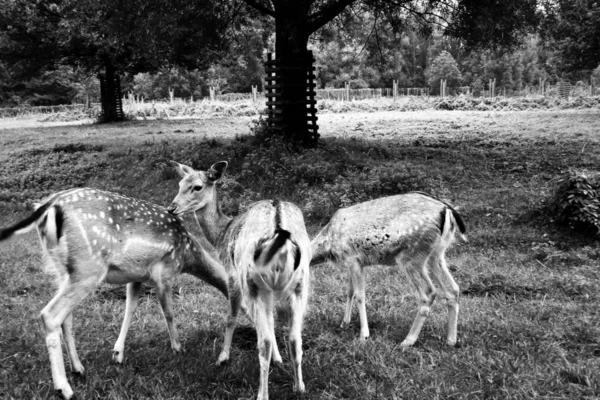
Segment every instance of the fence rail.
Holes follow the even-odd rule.
[[[51,114],[63,112],[75,111],[78,110],[83,112],[88,107],[84,104],[73,104],[69,105],[40,106],[30,106],[6,108],[0,108],[0,118],[6,118],[24,116],[30,115]],[[100,103],[93,103],[90,108],[100,108]]]
[[[468,94],[477,97],[520,97],[541,96],[556,97],[595,96],[600,95],[600,89],[595,85],[574,85],[561,83],[554,85],[527,86],[520,90],[508,90],[502,87],[493,87],[493,91],[489,89],[478,90],[468,87],[446,87],[446,93],[449,97],[464,94]],[[334,89],[315,89],[315,100],[336,100],[340,101],[387,98],[394,99],[394,88],[374,88],[352,89],[347,87]],[[0,108],[0,118],[12,118],[32,115],[51,114],[65,112],[84,111],[90,108],[99,111],[101,103],[92,103],[89,107],[84,104],[80,104],[45,106],[28,106],[4,108]],[[123,97],[123,111],[128,112],[160,104],[189,104],[210,101],[208,97],[198,101],[191,99],[179,99],[163,102],[147,101],[130,97]],[[266,102],[265,91],[255,93],[233,93],[215,94],[212,99],[223,102],[248,101]],[[405,88],[396,87],[396,93],[397,97],[428,96],[440,96],[436,93],[432,94],[428,87]]]

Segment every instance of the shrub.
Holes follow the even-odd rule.
[[[600,234],[600,173],[594,173],[590,174],[580,171],[571,170],[558,180],[556,189],[549,205],[550,210],[558,222],[567,224],[572,228],[587,233]]]

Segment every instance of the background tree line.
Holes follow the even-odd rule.
[[[119,2],[115,0],[92,1],[0,0],[0,106],[49,105],[99,100],[98,73],[105,73],[110,64],[122,71],[122,90],[150,100],[167,99],[172,89],[176,97],[197,99],[207,96],[209,87],[216,87],[220,93],[249,92],[253,85],[263,88],[265,52],[275,50],[275,29],[263,14],[238,2],[187,2],[170,0]],[[447,34],[435,24],[423,25],[414,16],[404,16],[402,28],[381,24],[381,8],[366,7],[347,9],[311,36],[308,46],[316,56],[317,80],[319,88],[339,88],[348,82],[352,88],[391,87],[394,79],[402,87],[431,87],[436,92],[441,78],[447,79],[449,86],[468,86],[475,92],[483,90],[490,79],[496,79],[496,86],[511,91],[537,85],[541,78],[551,84],[563,79],[588,82],[594,71],[600,84],[600,43],[600,3],[589,0],[577,2],[559,0],[544,3],[543,12],[530,25],[536,28],[519,31],[517,46],[470,46],[468,34],[459,38]]]

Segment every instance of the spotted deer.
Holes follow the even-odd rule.
[[[8,228],[0,230],[0,241],[37,228],[45,258],[46,269],[55,275],[58,285],[56,296],[42,309],[41,317],[46,334],[46,344],[49,354],[54,388],[60,396],[69,400],[74,393],[67,380],[61,346],[61,327],[73,371],[79,374],[84,374],[84,368],[77,355],[72,328],[72,312],[79,303],[103,282],[114,284],[127,284],[127,296],[124,322],[114,347],[113,360],[119,363],[123,361],[125,340],[142,288],[142,282],[153,282],[166,321],[173,351],[179,352],[182,348],[173,320],[172,299],[172,279],[181,272],[192,274],[214,286],[227,296],[227,276],[222,265],[210,256],[183,227],[180,220],[161,207],[148,202],[105,191],[86,188],[79,188],[56,193],[44,200],[30,216]]]
[[[347,303],[341,327],[350,324],[353,300],[357,299],[360,321],[360,338],[365,339],[369,337],[365,300],[365,287],[364,266],[379,265],[401,266],[418,292],[420,304],[416,317],[407,336],[400,345],[407,347],[415,343],[437,295],[446,297],[448,310],[448,326],[447,345],[454,346],[457,340],[457,325],[459,288],[446,265],[445,252],[454,241],[457,234],[465,242],[465,226],[458,212],[448,204],[424,193],[417,192],[376,199],[338,210],[327,225],[312,239],[313,263],[329,260],[347,267],[348,271]]]
[[[216,364],[221,364],[229,359],[232,338],[240,312],[246,312],[255,325],[257,333],[260,367],[260,379],[257,399],[262,400],[268,399],[268,374],[271,360],[280,363],[281,357],[276,343],[274,327],[274,303],[278,298],[287,309],[289,317],[289,348],[294,375],[294,391],[301,392],[305,390],[301,369],[302,353],[302,323],[307,304],[309,279],[309,265],[311,257],[310,241],[305,226],[301,210],[292,203],[274,200],[260,201],[251,205],[246,212],[232,219],[223,214],[217,199],[216,183],[223,175],[227,167],[227,162],[217,162],[207,171],[196,171],[185,165],[172,162],[181,178],[179,192],[168,208],[174,215],[195,212],[198,221],[207,238],[216,248],[227,271],[230,307],[223,347]]]

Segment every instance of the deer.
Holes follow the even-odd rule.
[[[228,289],[230,306],[223,346],[216,365],[221,365],[229,360],[232,339],[239,314],[246,314],[256,328],[260,370],[258,400],[268,400],[268,377],[271,360],[277,363],[283,362],[275,340],[274,320],[274,305],[276,299],[283,303],[289,317],[289,340],[288,348],[291,359],[294,380],[293,391],[305,392],[301,366],[302,360],[302,324],[307,305],[309,285],[309,266],[311,258],[310,242],[301,210],[293,203],[276,200],[265,200],[254,203],[243,213],[231,219],[222,212],[218,201],[216,184],[224,174],[228,165],[226,161],[217,162],[206,171],[198,171],[186,165],[170,161],[181,178],[178,194],[167,209],[176,216],[193,212],[207,239],[217,250],[228,275]]]
[[[459,309],[459,287],[446,266],[445,253],[457,237],[466,243],[465,225],[459,213],[450,205],[426,193],[414,192],[372,200],[337,210],[329,222],[312,240],[313,264],[329,261],[339,265],[345,265],[348,271],[347,298],[341,329],[350,325],[353,303],[356,298],[360,320],[360,340],[370,337],[366,309],[364,266],[373,265],[400,266],[418,293],[419,303],[417,314],[406,337],[401,343],[402,348],[412,346],[417,339],[436,297],[440,295],[446,299],[448,311],[447,326],[447,345],[455,347],[457,340],[457,321]]]
[[[165,208],[145,201],[102,190],[87,188],[77,188],[59,192],[51,195],[38,204],[31,215],[7,228],[0,229],[0,241],[37,229],[45,261],[45,270],[56,277],[58,291],[41,312],[47,350],[49,354],[54,389],[63,399],[71,399],[74,393],[67,379],[61,346],[61,330],[73,372],[82,375],[85,371],[77,353],[73,333],[73,309],[102,283],[127,285],[125,314],[123,323],[113,351],[113,361],[123,363],[125,341],[142,289],[143,281],[154,284],[170,337],[171,348],[175,352],[182,352],[182,346],[173,320],[172,297],[172,279],[183,272],[196,276],[217,288],[223,295],[228,296],[227,277],[224,267],[209,254],[184,227],[180,219],[167,212]]]

